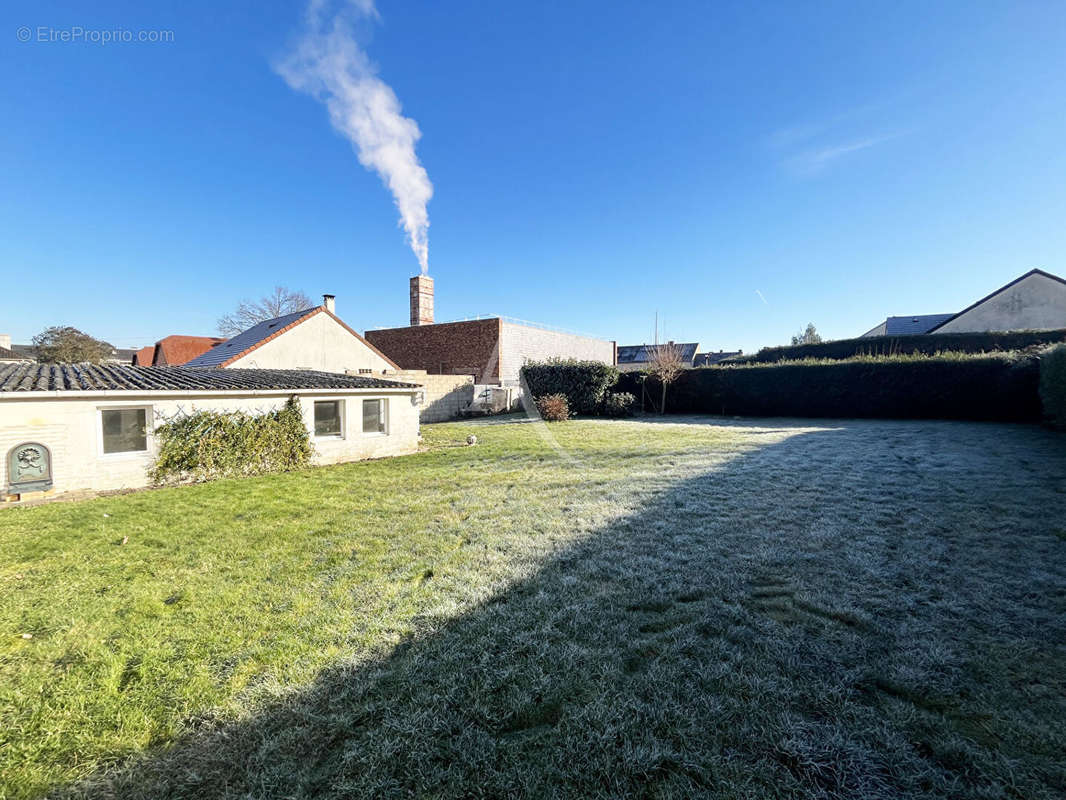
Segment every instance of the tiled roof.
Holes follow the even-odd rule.
[[[619,364],[646,363],[657,348],[665,345],[649,345],[644,344],[631,346],[617,346],[617,359]],[[692,361],[698,348],[698,343],[674,343],[676,347],[680,348],[682,360],[688,362]]]
[[[314,371],[267,369],[231,369],[176,367],[138,367],[122,365],[60,364],[40,364],[10,363],[0,365],[0,393],[40,391],[221,391],[225,390],[414,388],[414,384],[363,376],[355,376]]]
[[[946,314],[935,314],[908,316],[893,316],[886,319],[886,326],[885,335],[889,336],[906,335],[918,335],[926,333],[954,316],[954,314],[948,313]]]
[[[319,311],[321,307],[314,307],[261,322],[226,341],[213,347],[202,354],[186,362],[186,366],[210,366],[215,367],[220,366],[263,343],[267,339],[279,333],[284,329]]]
[[[169,366],[179,366],[187,363],[222,343],[226,342],[225,338],[179,335],[171,335],[162,339],[156,344],[151,363]]]
[[[133,360],[133,366],[149,366],[153,363],[153,359],[155,350],[155,346],[146,346],[148,347],[140,348],[135,354]]]

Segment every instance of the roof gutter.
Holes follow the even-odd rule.
[[[423,386],[416,384],[409,384],[404,386],[359,388],[349,387],[269,389],[194,389],[172,390],[133,389],[111,390],[61,390],[0,392],[0,402],[17,400],[117,398],[156,397],[160,398],[181,397],[215,397],[226,396],[249,397],[268,397],[299,395],[378,394],[408,394],[423,391]]]

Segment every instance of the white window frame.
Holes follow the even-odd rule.
[[[347,438],[347,405],[346,398],[342,397],[313,397],[311,404],[310,432],[313,439],[322,441],[337,440],[342,440]],[[315,432],[315,405],[321,402],[334,402],[338,403],[338,412],[340,419],[340,432],[337,434],[326,434],[320,435]]]
[[[360,413],[359,418],[359,429],[362,436],[369,437],[381,437],[390,435],[391,429],[388,397],[365,397],[361,399],[359,409]],[[367,431],[363,430],[364,421],[363,410],[363,402],[376,401],[380,403],[381,412],[384,424],[384,431]]]
[[[152,404],[118,404],[114,405],[98,405],[95,410],[98,450],[98,457],[102,459],[115,460],[144,458],[151,455],[153,447],[154,423],[154,413]],[[123,410],[145,410],[145,426],[146,448],[142,450],[136,450],[111,453],[106,453],[104,449],[104,436],[103,411],[121,411]]]

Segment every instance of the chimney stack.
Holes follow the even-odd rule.
[[[323,294],[323,306],[330,314],[335,314],[335,295],[329,294]]]
[[[434,320],[434,280],[427,275],[418,275],[410,279],[410,325],[415,326],[433,324]]]

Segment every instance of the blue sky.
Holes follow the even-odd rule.
[[[429,210],[429,271],[436,280],[438,320],[497,312],[634,343],[650,340],[656,310],[669,338],[700,341],[702,349],[745,349],[781,343],[811,320],[831,339],[859,335],[888,315],[956,311],[1033,266],[1066,275],[1066,9],[1060,3],[862,3],[398,2],[378,0],[379,21],[361,28],[361,44],[423,133],[416,150],[435,188]],[[302,29],[302,4],[286,2],[16,2],[0,11],[3,124],[0,128],[0,330],[23,342],[48,324],[71,324],[121,346],[146,345],[167,334],[212,334],[219,315],[277,285],[338,294],[338,313],[358,330],[407,322],[407,279],[418,270],[388,191],[332,127],[323,104],[290,88],[274,68]],[[18,42],[20,28],[171,30],[170,43]]]

